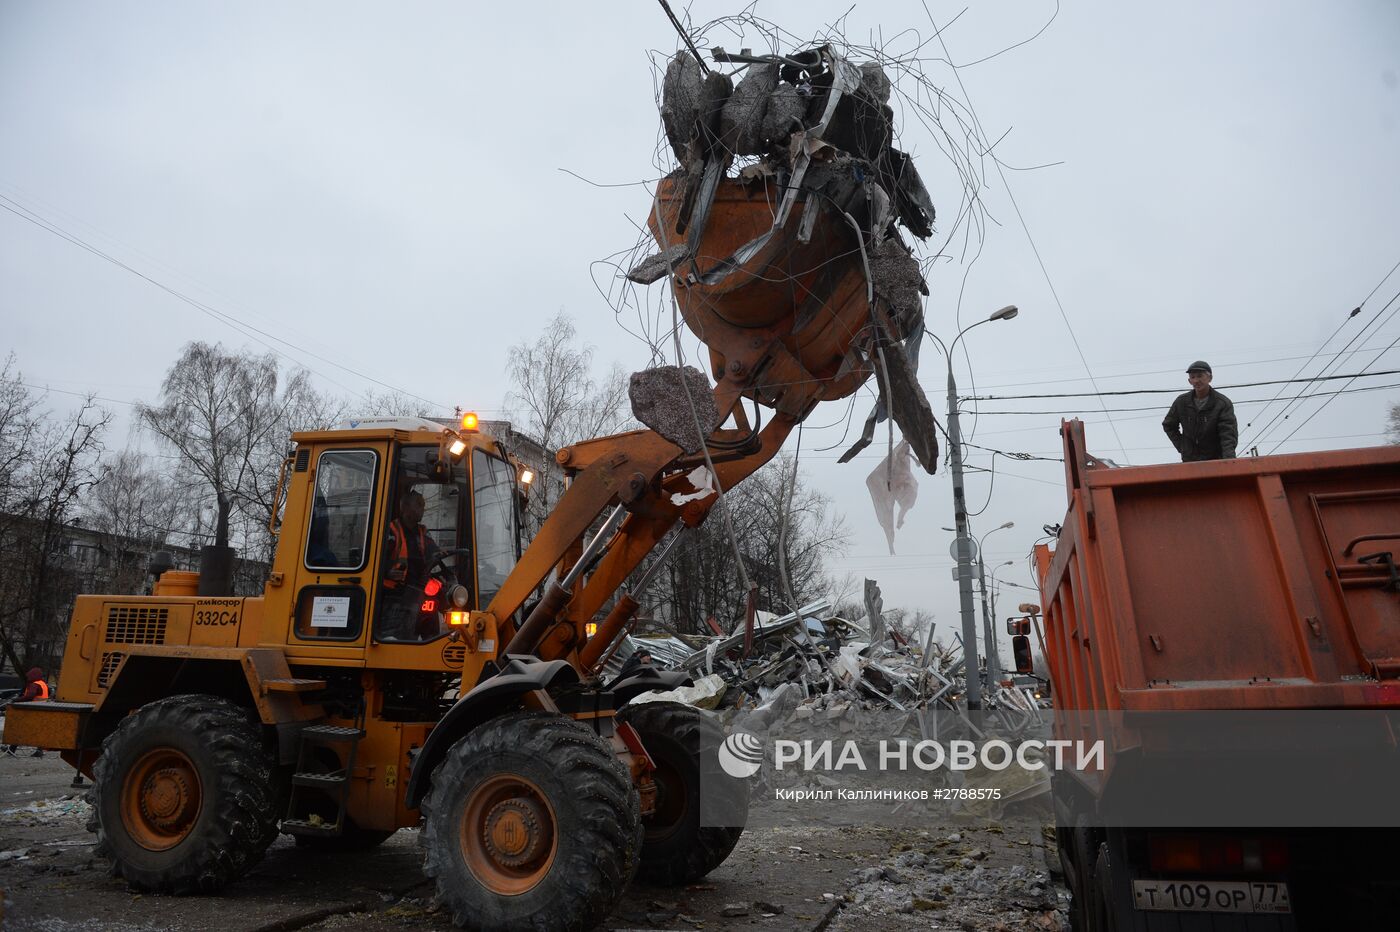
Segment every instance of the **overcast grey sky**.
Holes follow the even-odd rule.
[[[320,386],[349,396],[374,386],[327,360],[440,403],[496,413],[504,393],[504,351],[565,308],[605,361],[640,368],[650,352],[622,329],[593,282],[610,274],[591,263],[631,246],[651,201],[645,186],[593,187],[559,169],[608,185],[653,179],[657,128],[649,50],[673,51],[677,38],[657,4],[365,4],[49,3],[0,0],[0,193],[162,283],[299,347],[274,346],[314,371]],[[1184,364],[1203,356],[1215,366],[1217,385],[1291,376],[1400,259],[1400,5],[1393,2],[1129,4],[1101,1],[1066,4],[1038,39],[953,73],[936,39],[922,49],[929,81],[972,109],[1006,165],[1006,182],[985,159],[983,236],[956,236],[930,274],[929,326],[944,337],[1009,302],[1021,306],[1019,319],[978,328],[957,361],[960,389],[1016,393],[1089,390],[1084,368],[1016,212],[1022,216],[1101,390],[1185,386]],[[150,399],[181,345],[193,338],[263,348],[218,319],[11,213],[0,211],[0,339],[32,383],[121,400]],[[956,628],[948,476],[928,477],[890,560],[864,490],[881,443],[848,466],[835,465],[845,405],[819,408],[803,438],[803,467],[849,518],[852,555],[836,567],[879,579],[888,604],[933,610],[943,633]],[[937,21],[953,62],[975,62],[1034,35],[1055,13],[1054,3],[814,2],[759,2],[756,12],[807,38],[846,12],[845,35],[902,54],[931,37]],[[1023,558],[1041,525],[1061,520],[1065,503],[1060,463],[998,459],[995,489],[977,532],[1015,520],[989,544],[989,563],[1016,559],[998,578],[1030,583]],[[986,408],[1086,413],[1091,448],[1130,463],[1168,462],[1175,455],[1158,427],[1170,395],[1116,397],[1112,431],[1091,399],[1025,401]],[[1341,395],[1281,449],[1288,451],[1380,444],[1393,389]],[[961,185],[933,135],[906,111],[899,144],[914,153],[940,211],[930,255],[954,226]],[[1058,414],[980,417],[972,441],[996,449],[1058,456]],[[1400,317],[1376,327],[1342,371],[1357,371],[1400,334]],[[1333,343],[1338,348],[1400,289],[1400,272],[1389,278]],[[922,378],[941,410],[944,363],[928,348]],[[689,10],[697,24],[738,11],[738,6],[698,1]],[[984,474],[969,480],[972,507],[988,498]],[[1238,401],[1269,397],[1273,389],[1225,389]],[[1400,368],[1400,351],[1390,351],[1372,369]],[[763,43],[712,34],[729,48]],[[1242,424],[1263,406],[1240,404]]]

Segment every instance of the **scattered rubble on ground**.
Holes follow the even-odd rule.
[[[1066,906],[1048,871],[1038,866],[991,859],[987,847],[994,841],[974,839],[975,829],[936,838],[920,831],[918,840],[878,865],[852,871],[840,918],[831,928],[900,928],[907,927],[990,930],[1001,932],[1059,932],[1067,922]]]
[[[66,795],[59,798],[37,800],[26,805],[0,809],[0,824],[15,824],[31,826],[50,823],[71,822],[80,825],[85,825],[92,809],[81,795]]]

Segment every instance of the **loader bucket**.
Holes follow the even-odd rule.
[[[706,216],[687,206],[687,177],[678,173],[661,181],[648,225],[661,248],[691,241],[689,257],[672,272],[671,284],[685,323],[709,348],[715,382],[740,374],[747,382],[745,394],[784,412],[800,417],[818,401],[842,399],[855,391],[874,370],[868,351],[874,340],[872,310],[859,235],[838,213],[823,209],[815,197],[799,191],[794,206],[779,223],[774,223],[785,191],[771,178],[719,180]]]

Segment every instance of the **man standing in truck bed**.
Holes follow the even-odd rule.
[[[1183,462],[1235,458],[1238,430],[1232,402],[1227,397],[1211,388],[1212,370],[1208,363],[1199,360],[1188,366],[1187,375],[1193,390],[1176,397],[1163,422],[1163,428],[1181,456]]]

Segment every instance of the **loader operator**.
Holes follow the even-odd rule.
[[[1212,371],[1208,362],[1198,360],[1190,364],[1186,372],[1193,390],[1176,397],[1163,422],[1163,427],[1184,462],[1235,458],[1238,428],[1232,402],[1228,398],[1211,387]]]
[[[387,566],[382,585],[383,606],[379,618],[379,639],[384,640],[415,640],[436,635],[438,631],[419,631],[419,624],[428,570],[438,554],[438,547],[421,523],[425,509],[424,495],[410,488],[400,496],[398,516],[391,522]]]

